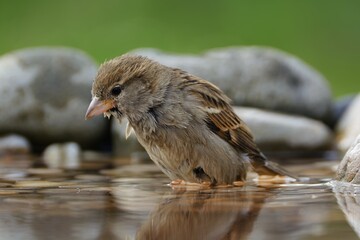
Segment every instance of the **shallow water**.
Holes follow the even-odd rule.
[[[169,180],[152,165],[138,165],[99,171],[104,163],[94,163],[86,165],[80,170],[64,171],[33,167],[36,161],[26,158],[3,157],[0,161],[0,239],[167,239],[357,239],[360,234],[360,190],[356,187],[326,181],[331,175],[335,162],[320,162],[304,165],[293,165],[288,168],[293,171],[316,178],[311,183],[293,184],[277,184],[260,186],[251,182],[242,187],[220,188],[179,187],[173,188],[168,185]]]

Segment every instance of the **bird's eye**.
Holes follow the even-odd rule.
[[[120,86],[114,86],[116,87],[112,88],[111,93],[113,96],[118,96],[121,92],[122,90]]]

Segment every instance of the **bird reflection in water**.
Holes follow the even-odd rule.
[[[140,206],[136,206],[135,199],[139,197],[146,198],[149,207],[154,201],[159,203],[154,205],[150,214],[144,217],[142,225],[135,231],[136,239],[223,239],[246,239],[251,232],[258,215],[266,199],[274,194],[268,191],[250,191],[245,189],[250,187],[243,187],[236,190],[220,189],[195,190],[177,189],[171,191],[159,198],[153,193],[146,197],[146,191],[137,196],[132,195],[134,202],[129,201],[123,202],[125,198],[129,199],[129,196],[124,196],[124,189],[118,189],[119,195],[117,195],[118,204],[128,212],[133,212],[137,219],[141,214]]]

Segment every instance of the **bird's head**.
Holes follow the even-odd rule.
[[[126,54],[103,63],[100,67],[92,87],[92,100],[84,118],[89,119],[97,115],[103,114],[108,117],[113,116],[120,120],[124,117],[138,119],[142,117],[142,114],[148,111],[154,106],[162,103],[168,83],[167,79],[170,79],[168,68],[160,64],[145,57]]]

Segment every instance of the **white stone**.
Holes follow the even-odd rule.
[[[342,151],[345,152],[347,151],[360,133],[360,94],[358,94],[358,95],[353,101],[347,109],[336,127],[337,143],[338,148]]]
[[[81,162],[81,151],[80,147],[77,143],[71,142],[63,144],[53,144],[48,146],[43,153],[43,157],[44,161],[49,168],[56,168],[75,169],[79,167]]]

